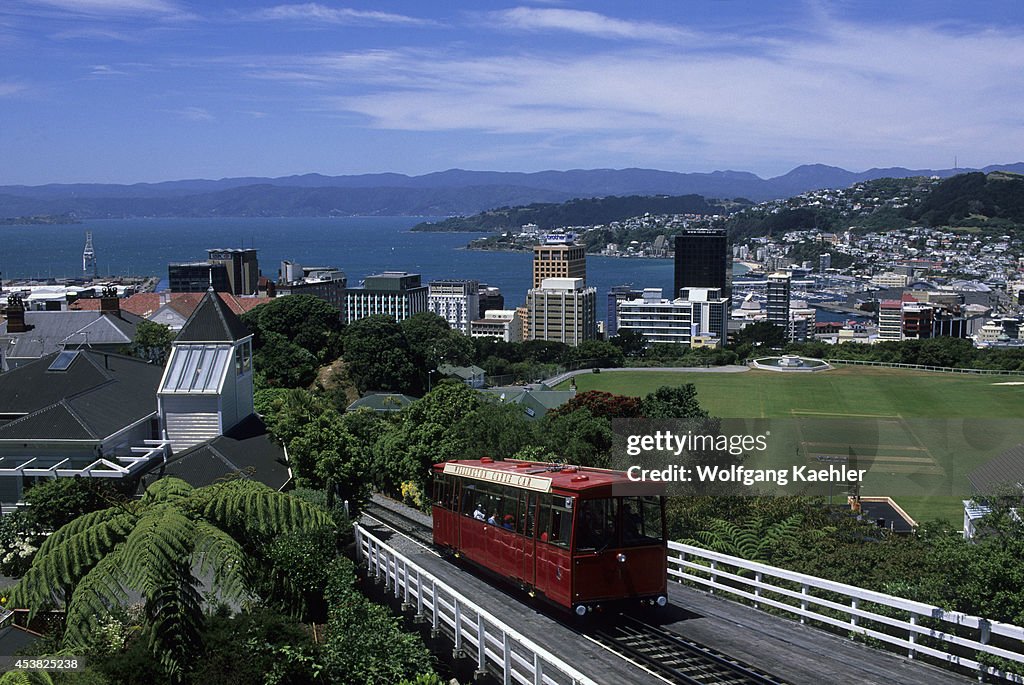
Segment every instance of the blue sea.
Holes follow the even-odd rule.
[[[257,248],[261,273],[275,280],[281,260],[290,260],[306,266],[335,266],[345,271],[352,286],[367,276],[387,269],[420,273],[425,281],[442,278],[469,278],[501,288],[507,307],[523,304],[532,278],[530,253],[470,251],[463,248],[478,234],[409,232],[410,227],[431,217],[347,217],[343,218],[274,218],[128,219],[88,220],[75,225],[0,226],[0,273],[4,279],[80,277],[86,230],[92,232],[100,275],[155,275],[166,279],[168,262],[205,261],[208,248]],[[587,285],[599,288],[598,317],[605,318],[605,295],[612,286],[661,287],[667,296],[673,286],[673,263],[667,259],[642,259],[587,256]],[[746,269],[736,265],[736,274]]]

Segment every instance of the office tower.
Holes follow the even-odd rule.
[[[365,278],[362,288],[349,288],[346,292],[343,320],[347,323],[372,315],[383,315],[391,317],[398,321],[404,320],[419,312],[427,311],[428,288],[421,285],[421,275],[403,272],[385,272]]]
[[[681,288],[710,288],[719,290],[728,298],[731,280],[728,253],[728,238],[724,229],[684,229],[675,239],[674,285],[673,298],[678,297]]]
[[[585,285],[586,273],[586,255],[584,246],[573,244],[574,234],[553,234],[545,237],[542,244],[533,247],[533,288],[540,288],[542,280],[549,278],[559,278],[582,279]]]
[[[208,250],[208,261],[212,264],[223,264],[226,269],[231,292],[235,295],[245,296],[257,294],[260,273],[257,258],[257,249],[230,249],[216,248]]]
[[[790,329],[790,311],[791,277],[789,273],[777,272],[768,276],[767,283],[767,320],[783,329],[788,340]]]
[[[644,291],[627,285],[621,285],[619,286],[613,286],[607,294],[607,314],[606,339],[616,335],[618,326],[618,303],[623,301],[636,299],[643,296]]]
[[[597,335],[596,307],[597,295],[596,288],[584,286],[583,278],[548,278],[541,281],[541,287],[528,290],[526,305],[530,340],[553,340],[576,346],[585,340],[596,339]]]

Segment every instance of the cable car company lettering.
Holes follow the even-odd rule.
[[[543,493],[551,492],[552,478],[517,473],[506,471],[446,462],[443,473],[449,475],[502,484]]]

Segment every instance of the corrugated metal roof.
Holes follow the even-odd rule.
[[[967,477],[978,494],[993,494],[1002,487],[1024,483],[1024,443],[1010,449],[975,469]]]

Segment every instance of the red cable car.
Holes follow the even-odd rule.
[[[583,616],[590,611],[622,602],[663,606],[667,603],[667,550],[663,492],[657,484],[631,482],[624,472],[515,460],[495,461],[486,457],[479,460],[459,460],[435,464],[432,514],[434,544],[449,550],[555,604]]]

